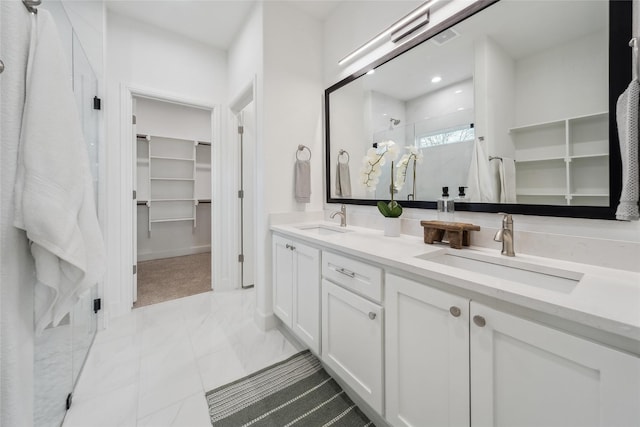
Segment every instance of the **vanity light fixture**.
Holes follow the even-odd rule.
[[[396,41],[411,33],[416,29],[428,23],[428,17],[426,22],[421,22],[420,19],[429,14],[429,8],[440,0],[429,0],[424,3],[412,11],[367,42],[347,55],[338,62],[340,66],[369,51],[386,41],[390,40],[392,34],[397,33],[405,29],[411,24],[417,22],[419,24],[406,31],[399,37],[393,37]]]
[[[432,83],[440,83],[438,82],[442,81],[442,77],[440,76],[434,76],[431,80]]]

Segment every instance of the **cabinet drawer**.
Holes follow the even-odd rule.
[[[322,259],[322,272],[323,276],[331,281],[377,302],[382,302],[382,269],[353,259],[328,252],[323,252]]]

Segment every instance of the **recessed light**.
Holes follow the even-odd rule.
[[[464,110],[464,107],[461,107],[457,108],[458,111],[460,111]]]
[[[383,113],[383,116],[387,116],[388,114],[387,113]]]
[[[370,75],[371,75],[375,73],[375,69],[372,69],[370,70],[365,74]]]
[[[455,94],[459,94],[463,92],[463,90],[461,89],[459,89],[454,92]]]
[[[431,79],[432,84],[433,83],[437,83],[441,81],[442,79],[442,77],[438,76],[436,76]]]

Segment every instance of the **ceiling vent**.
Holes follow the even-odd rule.
[[[450,28],[431,38],[431,39],[436,45],[441,46],[455,38],[459,36],[459,33],[458,33],[454,30]]]

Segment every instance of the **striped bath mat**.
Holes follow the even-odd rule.
[[[336,427],[367,426],[375,427],[323,368],[319,360],[306,350],[276,364],[229,384],[206,393],[212,425],[216,427],[238,427],[242,426],[265,427],[274,427],[297,426],[301,427],[332,426]]]

